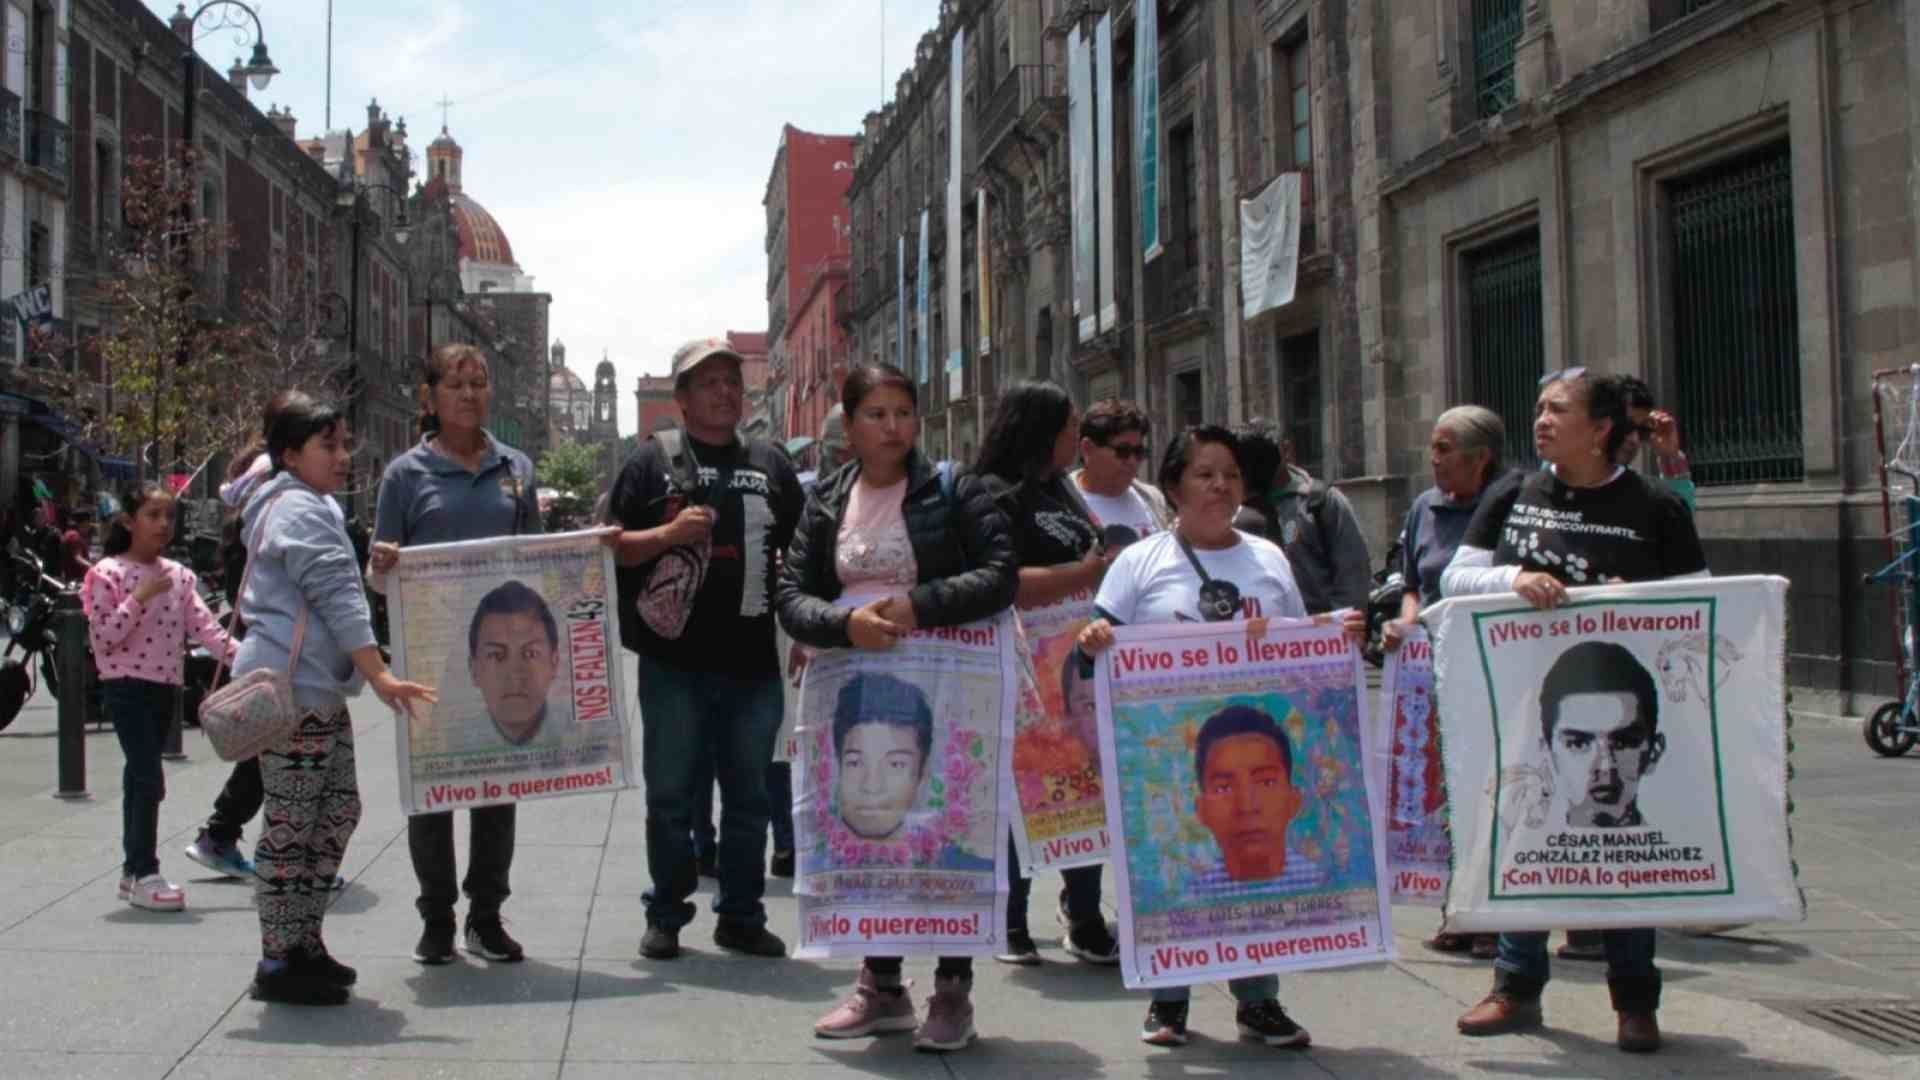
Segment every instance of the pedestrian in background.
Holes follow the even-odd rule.
[[[86,571],[83,592],[91,643],[101,680],[102,701],[124,754],[122,817],[124,858],[118,896],[135,907],[160,911],[183,911],[186,892],[160,875],[157,851],[158,812],[166,790],[160,754],[173,718],[176,691],[183,685],[186,639],[190,635],[224,659],[231,659],[236,647],[199,595],[194,572],[162,555],[173,534],[176,498],[164,485],[149,482],[129,493],[105,545],[104,557]]]
[[[1234,526],[1262,536],[1281,547],[1292,567],[1309,614],[1320,614],[1345,609],[1365,610],[1371,588],[1370,559],[1365,539],[1351,504],[1340,490],[1322,483],[1291,463],[1292,443],[1281,429],[1258,419],[1241,428],[1237,436],[1245,466],[1246,503]]]
[[[437,348],[426,364],[421,387],[420,442],[388,464],[380,486],[367,580],[381,593],[403,547],[543,532],[531,462],[524,453],[495,439],[486,427],[494,391],[485,354],[472,345],[450,344]],[[458,885],[452,810],[408,817],[408,846],[420,891],[415,905],[424,925],[413,956],[426,966],[450,963],[454,955],[456,901],[463,891],[469,903],[461,942],[468,953],[494,962],[520,962],[524,949],[505,929],[500,910],[510,895],[510,872],[515,848],[516,804],[506,804],[469,809],[468,872]]]
[[[233,664],[236,681],[256,670],[288,671],[299,721],[291,734],[259,756],[265,796],[262,836],[256,848],[256,898],[263,950],[251,990],[256,1000],[294,1004],[343,1005],[358,974],[330,956],[321,931],[329,896],[325,883],[335,876],[361,812],[348,697],[358,693],[363,680],[387,706],[399,710],[436,698],[432,689],[394,677],[375,642],[359,568],[333,495],[347,481],[352,458],[351,436],[343,413],[298,391],[281,394],[269,408],[262,427],[273,474],[250,495],[243,510],[243,534],[250,552],[239,612],[250,627]]]
[[[916,629],[956,625],[991,617],[1011,605],[1019,587],[1012,541],[1005,519],[982,480],[969,472],[946,478],[917,448],[917,396],[912,382],[895,366],[880,364],[857,367],[842,384],[847,434],[855,462],[825,478],[812,495],[781,572],[778,597],[780,623],[797,642],[816,648],[891,649],[899,638]],[[819,1038],[848,1038],[915,1029],[915,1013],[898,956],[864,958],[853,994],[813,1025]],[[939,957],[928,1012],[914,1035],[916,1047],[929,1050],[960,1050],[974,1039],[972,957]]]

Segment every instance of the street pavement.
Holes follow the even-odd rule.
[[[521,807],[509,926],[528,948],[525,964],[492,966],[462,957],[446,968],[421,968],[408,958],[420,924],[395,782],[394,723],[369,695],[353,706],[365,815],[345,861],[350,882],[326,922],[330,948],[362,973],[351,1005],[327,1010],[260,1005],[246,996],[258,930],[247,885],[209,880],[181,855],[228,773],[196,730],[185,737],[190,760],[169,764],[161,827],[163,871],[189,888],[189,910],[174,915],[137,911],[114,898],[120,858],[119,747],[105,728],[87,735],[88,801],[55,800],[54,704],[42,695],[0,739],[0,1078],[456,1077],[473,1080],[869,1075],[883,1077],[1404,1077],[1691,1076],[1916,1077],[1920,1056],[1886,1056],[1789,1016],[1769,1001],[1912,996],[1920,964],[1920,850],[1906,826],[1920,824],[1920,757],[1884,761],[1869,754],[1853,725],[1797,726],[1794,835],[1811,917],[1803,924],[1747,928],[1717,939],[1661,934],[1667,1050],[1643,1059],[1617,1053],[1603,979],[1593,965],[1559,964],[1545,1003],[1550,1028],[1538,1034],[1472,1041],[1455,1034],[1453,1019],[1487,990],[1489,965],[1423,951],[1436,914],[1406,907],[1395,911],[1401,957],[1395,964],[1283,978],[1283,1001],[1315,1037],[1310,1051],[1276,1051],[1237,1042],[1225,987],[1205,987],[1194,996],[1191,1046],[1163,1051],[1137,1042],[1145,995],[1123,989],[1117,971],[1075,963],[1052,941],[1054,878],[1035,883],[1033,920],[1047,963],[1025,970],[979,961],[975,998],[981,1041],[958,1055],[917,1055],[905,1036],[837,1043],[813,1039],[809,1025],[850,986],[855,962],[740,959],[712,947],[709,881],[699,917],[682,935],[689,952],[671,963],[640,960],[644,801],[639,791],[544,801]],[[771,926],[791,941],[797,917],[787,881],[769,880]],[[931,960],[908,961],[919,1003],[931,989]]]

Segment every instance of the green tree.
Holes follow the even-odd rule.
[[[554,515],[562,521],[583,523],[599,494],[598,485],[600,452],[597,448],[570,440],[562,440],[548,449],[536,466],[536,480],[541,487],[554,489],[558,494],[554,502]]]
[[[80,435],[111,452],[138,460],[143,476],[174,463],[197,464],[257,424],[267,396],[262,380],[248,378],[249,370],[271,346],[259,324],[225,318],[219,293],[223,255],[233,246],[230,231],[196,213],[192,178],[198,175],[196,152],[183,149],[178,159],[133,154],[126,160],[120,197],[123,222],[103,254],[108,268],[93,281],[76,283],[93,289],[110,323],[86,344],[32,334],[28,341],[35,360],[25,373],[40,393],[75,422]],[[74,346],[90,346],[99,356],[102,382],[97,383],[74,364]]]

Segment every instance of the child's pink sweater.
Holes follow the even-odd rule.
[[[101,679],[135,678],[175,686],[183,683],[186,636],[190,633],[215,654],[231,659],[237,647],[198,594],[193,572],[165,557],[149,565],[118,556],[100,559],[85,575],[83,598],[95,658]],[[154,574],[164,574],[172,581],[169,591],[143,604],[134,598],[139,586]]]

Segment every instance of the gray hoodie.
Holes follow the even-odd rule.
[[[298,668],[292,675],[297,703],[304,708],[335,709],[360,690],[363,680],[352,663],[351,652],[376,643],[354,550],[332,499],[318,493],[289,473],[281,472],[261,482],[245,499],[242,534],[251,551],[258,536],[259,544],[240,603],[240,615],[249,628],[233,667],[236,677],[257,668],[285,669],[298,617],[303,603],[310,614]],[[263,511],[271,500],[272,506],[263,524]]]

